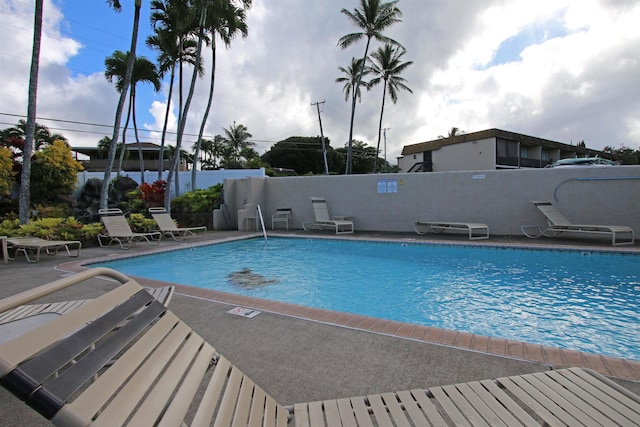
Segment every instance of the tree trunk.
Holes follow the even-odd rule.
[[[174,82],[175,72],[175,63],[172,67],[169,86],[169,90],[166,110],[162,133],[160,148],[158,164],[158,180],[162,180],[163,176],[164,158],[164,152],[166,133],[170,111],[170,107],[171,101]]]
[[[208,102],[204,114],[200,128],[196,144],[196,148],[194,151],[194,162],[191,177],[191,184],[192,190],[196,190],[196,185],[197,171],[196,164],[199,154],[202,138],[212,103],[214,88],[215,76],[216,54],[216,50],[215,33],[212,33],[212,58],[211,73]]]
[[[105,210],[108,206],[108,199],[111,174],[111,170],[113,167],[119,136],[119,130],[122,112],[131,81],[136,54],[136,50],[141,4],[141,0],[135,0],[134,19],[130,49],[127,64],[127,69],[120,98],[117,107],[112,139],[104,175],[100,201],[100,208]]]
[[[145,177],[144,164],[143,153],[140,139],[138,133],[136,117],[135,96],[135,85],[131,89],[132,98],[131,96],[133,116],[134,133],[138,148],[139,162],[140,171],[141,175],[141,184],[145,182]]]
[[[374,164],[373,173],[376,173],[377,165],[378,154],[380,150],[381,135],[384,109],[386,94],[387,81],[388,80],[384,79],[383,91],[383,95],[381,111],[379,122],[377,145],[376,151],[374,159]]]
[[[352,153],[353,131],[355,113],[356,101],[356,96],[353,97],[350,123],[350,127],[348,145],[347,156],[345,170],[345,174],[352,174]],[[367,40],[362,66],[356,84],[354,93],[357,94],[366,65],[367,58],[370,41],[370,36]]]
[[[125,122],[122,134],[122,148],[119,155],[119,161],[117,171],[117,176],[121,176],[120,175],[122,171],[122,167],[126,149],[126,134],[131,114],[132,106],[131,95],[129,98],[129,103],[127,112],[127,116]],[[116,146],[116,153],[117,151],[117,144]]]
[[[200,67],[202,47],[204,32],[204,24],[206,20],[206,10],[207,2],[202,2],[202,6],[199,25],[198,43],[195,62],[188,95],[178,124],[178,128],[176,144],[176,150],[174,154],[174,163],[178,163],[176,161],[180,156],[181,143],[185,128],[187,116],[191,101],[195,90],[195,86],[198,75],[198,71]],[[173,172],[170,170],[167,182],[167,191],[165,191],[165,208],[170,212],[171,193],[168,189],[170,188],[170,179]],[[175,171],[177,177],[177,166]],[[175,194],[179,194],[177,190]]]
[[[23,150],[23,164],[20,189],[19,194],[19,220],[21,224],[28,224],[31,213],[30,186],[31,160],[33,149],[36,124],[37,88],[38,83],[39,65],[43,15],[43,0],[36,0],[35,5],[34,28],[32,54],[29,81],[27,117],[25,143]]]

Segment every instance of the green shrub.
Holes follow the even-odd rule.
[[[171,211],[179,214],[202,213],[211,213],[215,208],[219,207],[219,200],[222,192],[223,186],[221,183],[206,189],[191,191],[173,199],[171,205]]]
[[[157,229],[157,226],[155,220],[149,218],[145,218],[144,214],[138,213],[133,213],[129,215],[128,222],[131,228],[135,232],[151,232],[154,228]]]
[[[82,242],[84,246],[96,244],[96,236],[104,230],[101,223],[82,224],[72,217],[65,218],[43,218],[32,221],[28,224],[20,225],[18,220],[5,220],[0,223],[0,235],[5,235],[11,237],[33,236],[49,240],[77,240]]]

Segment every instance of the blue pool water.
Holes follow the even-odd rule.
[[[504,338],[626,358],[640,360],[640,257],[633,255],[571,251],[552,251],[445,245],[364,242],[322,239],[272,238],[267,241],[256,239],[210,245],[99,264],[127,274],[290,303]],[[267,283],[258,285],[242,280],[261,278]],[[232,283],[231,276],[244,284]]]

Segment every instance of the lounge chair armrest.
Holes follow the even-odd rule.
[[[0,313],[22,305],[27,304],[35,300],[58,291],[77,284],[81,282],[100,275],[109,277],[116,280],[122,284],[127,283],[130,279],[126,276],[114,270],[103,268],[94,268],[49,283],[23,292],[4,299],[0,301]]]

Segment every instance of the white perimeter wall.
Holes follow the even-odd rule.
[[[487,223],[492,234],[514,235],[521,234],[520,225],[545,224],[544,218],[529,201],[536,200],[550,200],[574,223],[628,225],[640,236],[640,166],[596,167],[501,170],[494,171],[414,173],[362,175],[228,179],[224,181],[224,197],[232,228],[246,229],[245,216],[255,216],[256,204],[261,206],[266,225],[270,229],[270,219],[277,207],[292,207],[291,229],[300,229],[303,221],[312,221],[314,216],[309,196],[319,196],[326,198],[331,215],[348,215],[353,217],[357,231],[413,232],[413,222],[427,220]],[[228,228],[221,219],[220,212],[214,212],[214,224],[216,228]]]

